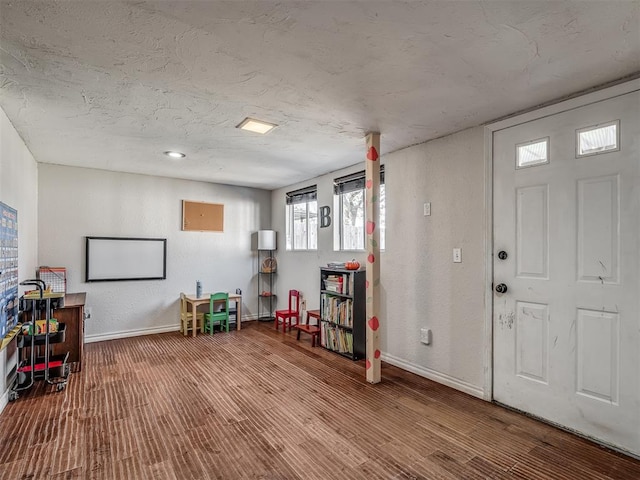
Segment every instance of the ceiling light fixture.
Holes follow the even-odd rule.
[[[186,155],[183,153],[175,151],[165,151],[164,154],[172,158],[178,159],[180,158],[184,158]]]
[[[267,133],[278,125],[254,119],[247,117],[239,124],[235,127],[237,128],[250,131],[256,133],[263,134]]]

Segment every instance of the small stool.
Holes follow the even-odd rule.
[[[293,326],[298,330],[297,335],[297,340],[300,340],[300,333],[303,331],[311,335],[312,337],[312,347],[315,347],[316,343],[316,338],[320,333],[320,310],[308,310],[307,313],[307,319],[306,324],[300,324]],[[318,324],[319,325],[309,325],[310,318],[315,318]]]

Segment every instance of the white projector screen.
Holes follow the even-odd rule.
[[[145,280],[166,279],[166,239],[144,238],[90,237],[86,237],[86,282],[100,281]]]

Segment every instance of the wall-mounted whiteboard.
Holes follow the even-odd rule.
[[[166,279],[166,239],[148,238],[90,237],[86,237],[86,282],[103,281],[136,280],[147,280]]]

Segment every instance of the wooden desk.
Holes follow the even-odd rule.
[[[186,302],[191,305],[191,311],[194,319],[196,318],[197,310],[197,306],[205,304],[209,304],[211,293],[205,293],[198,297],[194,294],[185,295]],[[237,330],[241,330],[241,316],[242,296],[239,294],[229,293],[229,302],[236,302],[236,320]],[[192,328],[192,335],[195,337],[197,333],[197,328]],[[187,312],[190,310],[187,306]]]

